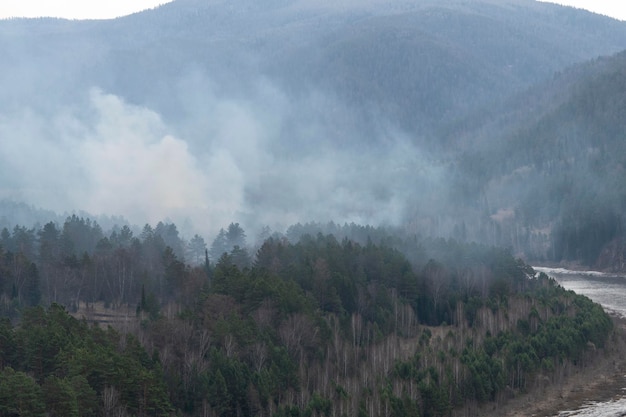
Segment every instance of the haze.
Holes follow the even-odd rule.
[[[88,2],[80,0],[4,0],[0,6],[0,18],[21,17],[57,17],[71,19],[109,19],[126,15],[155,7],[168,2],[164,0],[138,0],[130,2],[125,0],[93,0]],[[611,0],[569,0],[567,1],[551,1],[554,3],[584,9],[622,20],[626,20],[626,5],[622,2]]]
[[[109,19],[126,15],[155,7],[168,2],[167,0],[93,0],[89,1],[79,0],[3,0],[0,6],[0,18],[21,17],[28,17],[32,18],[41,17],[56,17],[70,19]]]
[[[480,124],[506,101],[576,64],[626,49],[626,26],[621,22],[593,14],[529,0],[494,1],[426,0],[393,3],[377,0],[339,3],[324,0],[300,2],[238,0],[224,3],[195,0],[177,0],[156,9],[115,20],[80,21],[11,19],[0,22],[0,120],[0,199],[23,202],[61,213],[83,210],[94,215],[120,215],[139,225],[168,219],[209,236],[234,221],[250,231],[269,225],[274,231],[306,221],[394,225],[429,235],[500,239],[494,229],[513,219],[543,174],[523,159],[501,172],[490,169],[509,154],[496,154],[490,164],[472,153],[482,144],[492,150],[501,142],[501,131]]]
[[[550,1],[550,3],[560,4],[587,10],[615,18],[621,20],[626,20],[626,5],[623,1],[607,0],[566,0],[564,1]]]

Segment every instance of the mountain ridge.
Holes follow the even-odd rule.
[[[510,245],[510,237],[493,239],[501,214],[513,210],[512,200],[527,200],[528,185],[517,180],[518,194],[506,189],[527,165],[511,161],[507,152],[526,152],[527,137],[516,133],[523,117],[531,124],[528,107],[542,115],[546,108],[568,100],[562,90],[544,87],[558,70],[578,79],[568,66],[626,49],[626,23],[579,10],[533,1],[428,2],[317,2],[277,1],[268,5],[242,1],[236,3],[179,1],[151,10],[108,21],[68,21],[52,19],[0,21],[0,52],[9,58],[0,64],[4,78],[0,83],[0,135],[29,143],[29,149],[13,144],[0,149],[4,178],[0,197],[18,200],[64,212],[79,210],[124,213],[136,198],[129,189],[151,190],[151,207],[138,201],[136,219],[179,216],[196,222],[211,216],[218,225],[235,220],[266,223],[278,228],[299,221],[326,221],[405,224],[425,229],[427,234],[450,236],[470,223],[476,227],[472,238]],[[159,167],[171,177],[167,184],[186,184],[175,210],[153,180],[155,168]],[[117,180],[111,173],[85,161],[96,161],[98,155],[109,155],[108,164],[130,166],[134,187]],[[560,215],[560,203],[551,202],[539,217],[551,227]],[[75,175],[56,179],[45,173],[58,172],[58,166]],[[179,157],[164,166],[161,149]],[[553,91],[550,97],[525,92],[532,88]],[[542,253],[515,242],[515,249],[530,254]],[[118,201],[103,198],[116,186]],[[533,224],[531,229],[544,230],[547,224]],[[519,115],[502,111],[517,107]],[[117,148],[115,157],[103,150]]]

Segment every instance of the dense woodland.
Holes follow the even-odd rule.
[[[156,9],[109,21],[68,21],[60,19],[17,19],[0,21],[0,153],[0,417],[29,416],[203,416],[313,417],[318,416],[473,416],[531,390],[559,383],[604,353],[613,331],[612,322],[600,306],[563,288],[522,261],[578,263],[604,269],[626,270],[625,114],[626,24],[606,17],[533,0],[359,1],[349,7],[326,1],[176,0]],[[108,212],[138,219],[175,219],[139,227]],[[348,223],[354,220],[393,227],[373,227]],[[336,223],[290,223],[334,218]],[[103,214],[96,219],[76,207]],[[261,229],[253,237],[242,226]]]
[[[626,185],[624,181],[624,139],[626,102],[622,93],[626,87],[626,52],[600,58],[567,70],[510,102],[505,110],[488,122],[475,121],[481,128],[460,125],[456,131],[472,149],[467,148],[457,161],[458,172],[455,180],[458,202],[466,201],[472,195],[480,195],[482,201],[475,206],[477,210],[486,210],[490,207],[509,207],[490,211],[492,222],[467,232],[472,238],[498,245],[509,246],[531,259],[553,262],[576,262],[592,267],[619,271],[624,269],[624,235],[626,231]],[[492,133],[502,138],[496,142],[484,139]]]
[[[1,231],[0,284],[3,317],[0,327],[0,416],[163,416],[174,415],[197,416],[440,416],[472,414],[484,403],[498,404],[547,380],[556,383],[602,351],[613,326],[605,311],[585,297],[566,291],[504,250],[450,240],[395,236],[383,229],[353,225],[294,225],[284,236],[274,233],[255,249],[247,244],[245,231],[235,222],[220,231],[209,248],[198,235],[187,242],[179,237],[175,224],[146,225],[136,237],[128,225],[105,233],[97,222],[71,215],[61,226],[51,222],[33,230],[19,226]],[[109,326],[88,313],[97,309],[119,315]],[[338,237],[321,232],[332,228]]]
[[[392,4],[377,0],[365,0],[340,7],[328,1],[222,1],[176,0],[155,9],[113,20],[14,19],[0,21],[0,53],[7,58],[0,63],[0,138],[0,228],[66,220],[47,212],[26,219],[24,208],[6,214],[2,203],[16,200],[61,213],[82,209],[98,214],[133,216],[134,223],[170,217],[191,237],[207,219],[226,225],[236,212],[240,222],[251,228],[285,221],[281,229],[297,221],[334,221],[400,225],[412,233],[511,248],[515,256],[545,262],[581,263],[599,269],[626,270],[624,158],[624,111],[626,23],[580,10],[532,0],[410,0]],[[181,208],[170,207],[168,198],[153,198],[169,188],[177,190]],[[160,154],[172,155],[170,169],[153,182],[161,166]],[[112,174],[129,171],[122,182]],[[196,230],[184,224],[189,217]]]

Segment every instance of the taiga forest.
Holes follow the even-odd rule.
[[[615,353],[620,330],[600,305],[563,287],[530,265],[554,265],[624,273],[626,265],[626,22],[580,10],[532,0],[363,0],[175,0],[156,8],[111,20],[0,19],[0,289],[0,417],[260,416],[264,417],[373,416],[496,416],[510,401],[561,383]]]

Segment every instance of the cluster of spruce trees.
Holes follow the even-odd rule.
[[[204,262],[194,266],[185,261],[194,245],[178,240],[175,225],[146,226],[137,238],[127,226],[105,234],[95,222],[71,216],[61,228],[50,222],[39,230],[16,226],[11,234],[5,229],[0,252],[0,287],[4,316],[0,331],[0,416],[26,415],[93,416],[244,416],[314,416],[329,415],[446,416],[458,407],[502,400],[505,392],[527,390],[540,376],[554,379],[589,356],[589,345],[601,350],[613,326],[598,304],[559,287],[545,275],[539,275],[505,250],[443,240],[391,235],[380,229],[351,225],[333,226],[335,234],[311,233],[316,225],[296,225],[284,236],[269,237],[250,257],[243,230],[235,223],[219,233],[211,248],[225,250],[214,262],[205,250]],[[83,312],[103,303],[112,311],[133,311],[113,328],[79,319]],[[54,302],[62,300],[67,309]]]
[[[23,310],[18,326],[14,327],[6,317],[0,323],[0,416],[72,416],[125,415],[168,415],[173,409],[167,392],[158,358],[149,356],[132,334],[121,334],[110,328],[102,329],[71,317],[62,306],[53,303],[47,310],[40,306]]]

